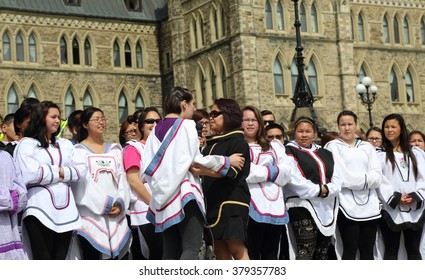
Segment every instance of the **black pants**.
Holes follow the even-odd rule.
[[[30,240],[30,244],[34,261],[35,260],[64,260],[67,254],[71,240],[72,235],[72,231],[62,233],[58,233],[50,229],[45,226],[34,216],[27,216],[23,221],[26,230]]]
[[[418,230],[407,229],[400,231],[395,232],[389,228],[387,223],[384,218],[381,218],[379,224],[383,239],[385,247],[384,260],[396,260],[398,256],[398,252],[399,250],[401,233],[403,232],[404,238],[405,247],[407,254],[408,260],[421,260],[422,258],[420,252],[420,245],[423,228],[422,227]]]
[[[282,232],[282,228],[284,228],[284,225],[276,225],[265,223],[259,223],[254,220],[250,218],[249,219],[247,230],[248,242],[248,253],[251,260],[278,260],[279,245]]]
[[[163,233],[163,260],[193,260],[198,259],[198,255],[202,242],[205,221],[203,216],[195,201],[193,200],[185,205],[184,209],[185,217],[181,222],[167,229]]]
[[[378,223],[378,219],[371,220],[367,221],[354,221],[346,218],[344,214],[340,211],[338,215],[337,222],[343,244],[343,251],[342,260],[352,260],[356,259],[356,254],[359,249],[361,260],[374,260],[373,250],[375,243]]]

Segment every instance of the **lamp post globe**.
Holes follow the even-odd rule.
[[[357,84],[355,89],[358,94],[362,104],[366,105],[368,111],[369,117],[369,123],[370,127],[373,127],[372,115],[371,110],[372,112],[372,104],[375,102],[378,89],[375,85],[370,85],[372,84],[372,80],[370,77],[366,76],[362,78],[361,83]]]

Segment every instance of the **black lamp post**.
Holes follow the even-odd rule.
[[[369,115],[369,123],[370,127],[373,127],[372,115],[371,110],[372,112],[372,104],[375,102],[376,98],[377,88],[375,85],[371,85],[372,79],[366,76],[362,78],[361,83],[359,83],[356,87],[356,91],[359,95],[361,102],[367,106],[367,108]]]
[[[291,0],[294,2],[295,20],[294,24],[296,32],[296,60],[298,72],[298,75],[296,84],[292,99],[295,105],[291,117],[291,123],[293,124],[297,117],[303,115],[312,117],[317,123],[317,117],[313,107],[314,99],[304,73],[304,64],[303,49],[301,41],[301,30],[300,32],[301,23],[299,19],[298,4],[298,0]],[[300,113],[296,113],[299,109]]]

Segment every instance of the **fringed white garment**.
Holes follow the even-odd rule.
[[[251,196],[249,214],[251,218],[257,222],[278,225],[282,225],[287,224],[289,220],[286,209],[284,196],[282,187],[291,181],[291,169],[288,157],[285,152],[283,144],[275,140],[271,142],[271,150],[263,152],[261,146],[257,144],[249,144],[251,160],[250,173],[246,180],[247,181]]]
[[[340,139],[336,139],[326,143],[325,148],[332,152],[335,163],[339,171],[342,184],[339,196],[339,203],[342,213],[349,219],[356,221],[365,221],[381,218],[380,209],[380,204],[376,189],[381,185],[382,177],[381,167],[377,155],[375,148],[369,143],[357,139],[354,148]]]
[[[93,153],[88,147],[83,144],[77,144],[75,147],[86,161],[86,165],[88,169],[87,175],[77,183],[73,185],[73,190],[80,214],[82,222],[82,226],[77,229],[76,233],[87,239],[93,247],[103,254],[101,258],[121,258],[127,253],[131,240],[131,232],[126,219],[126,213],[125,209],[128,209],[130,197],[130,192],[123,166],[122,159],[122,150],[120,145],[116,144],[107,143],[104,153],[100,154]],[[114,203],[119,202],[123,210],[117,217],[111,217],[108,215]]]
[[[193,174],[188,170],[192,164],[197,163],[225,175],[230,166],[230,161],[228,157],[218,156],[211,156],[203,157],[199,150],[199,142],[194,121],[188,120],[176,119],[175,123],[167,132],[164,139],[160,141],[155,134],[156,126],[153,130],[147,140],[144,153],[142,157],[144,173],[147,181],[152,191],[152,196],[147,217],[150,222],[155,225],[155,232],[162,232],[172,226],[181,222],[184,217],[183,207],[191,200],[195,200],[204,217],[205,215],[205,207],[204,196],[199,176]]]

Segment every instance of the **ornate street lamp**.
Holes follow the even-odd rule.
[[[297,117],[304,115],[312,117],[317,123],[317,117],[313,107],[314,99],[304,73],[304,64],[303,49],[301,41],[301,23],[299,19],[298,4],[298,0],[291,0],[294,2],[295,20],[294,26],[296,31],[296,60],[298,73],[297,80],[293,95],[291,99],[295,105],[291,117],[291,125],[293,125]]]
[[[360,99],[363,104],[367,106],[368,114],[369,112],[369,117],[370,127],[373,127],[372,114],[371,115],[372,108],[372,104],[375,102],[376,98],[377,88],[375,85],[371,85],[372,81],[369,77],[366,76],[362,78],[361,83],[359,83],[356,87],[356,91],[359,95]]]

